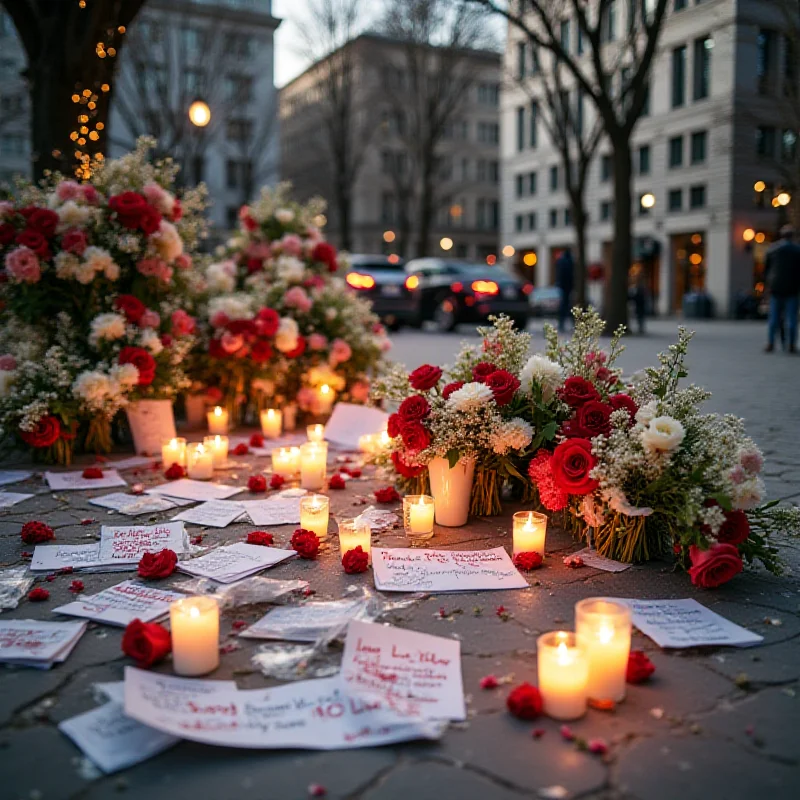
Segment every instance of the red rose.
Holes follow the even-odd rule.
[[[243,456],[249,454],[249,449],[248,445],[244,443],[240,443],[232,450],[232,454],[238,456]]]
[[[737,546],[745,541],[750,536],[750,526],[746,513],[740,510],[735,510],[725,512],[725,521],[722,525],[717,536],[718,541],[722,543]]]
[[[178,463],[173,463],[168,467],[164,473],[165,478],[168,480],[177,480],[185,477],[187,473],[185,469]]]
[[[280,322],[280,315],[274,310],[266,307],[259,310],[256,317],[260,335],[269,337],[274,336],[278,329]]]
[[[590,439],[600,435],[607,436],[610,432],[610,416],[613,409],[608,405],[596,400],[591,400],[578,407],[572,418],[564,423],[562,427],[562,433],[569,438],[579,438]]]
[[[347,551],[342,558],[342,563],[344,570],[347,574],[353,574],[362,573],[366,571],[368,567],[369,558],[369,554],[363,551],[360,545],[355,548]]]
[[[442,391],[442,395],[445,400],[449,398],[454,392],[460,389],[464,386],[464,381],[455,381],[448,384],[444,387]]]
[[[103,473],[102,469],[95,467],[88,467],[83,470],[82,475],[83,478],[92,480],[95,479],[100,479],[103,477]]]
[[[118,221],[125,227],[131,229],[135,229],[139,227],[139,223],[141,216],[149,206],[144,196],[135,192],[129,191],[109,197],[108,203],[110,210],[116,213]]]
[[[326,242],[319,242],[314,248],[311,254],[312,261],[320,262],[326,265],[329,272],[335,272],[338,267],[336,253],[336,249],[330,244]]]
[[[415,390],[422,391],[427,391],[437,384],[442,375],[442,369],[431,365],[422,365],[409,374],[409,380],[411,385]]]
[[[118,296],[114,302],[114,308],[122,313],[129,323],[138,325],[142,318],[146,310],[144,303],[133,295],[125,294]]]
[[[157,623],[144,623],[138,619],[134,619],[126,628],[123,636],[121,648],[124,654],[134,659],[139,667],[146,668],[152,666],[165,658],[171,652],[171,636],[169,631]]]
[[[689,548],[689,555],[692,566],[688,571],[693,585],[705,588],[715,588],[725,583],[731,579],[743,569],[742,559],[735,545],[725,543],[713,544],[708,550],[701,550],[694,545]]]
[[[320,543],[319,537],[313,532],[302,528],[297,528],[292,536],[290,543],[293,549],[298,553],[301,558],[312,560],[316,558],[319,551]]]
[[[235,335],[241,335],[247,337],[255,336],[257,332],[256,323],[252,320],[239,319],[230,321],[226,327],[229,332]]]
[[[557,487],[568,494],[585,495],[593,491],[599,483],[589,475],[596,464],[596,460],[591,451],[591,443],[585,439],[576,438],[564,441],[556,447],[552,457],[551,466],[554,482]]]
[[[412,422],[410,423],[404,423],[401,429],[401,435],[404,443],[409,450],[415,452],[419,452],[424,449],[430,444],[431,438],[429,433],[419,422]]]
[[[261,271],[263,268],[263,263],[262,259],[256,258],[249,258],[246,262],[246,268],[249,275]]]
[[[47,237],[53,236],[59,223],[60,219],[57,213],[49,209],[42,208],[38,208],[28,217],[27,226],[31,229],[35,230]]]
[[[251,447],[258,448],[262,448],[264,445],[264,438],[262,434],[255,433],[250,437],[249,444]]]
[[[392,503],[400,500],[400,496],[393,486],[389,486],[384,488],[379,489],[374,492],[374,495],[378,503]]]
[[[643,651],[630,651],[626,672],[626,682],[633,684],[637,684],[646,681],[655,671],[655,667]]]
[[[228,354],[222,346],[220,338],[212,338],[209,342],[208,352],[210,357],[220,359],[227,358]]]
[[[170,549],[164,549],[157,553],[146,552],[141,558],[138,564],[138,575],[143,578],[165,578],[171,575],[175,571],[178,559],[176,553]]]
[[[38,256],[43,259],[50,259],[50,251],[47,239],[41,232],[29,229],[25,229],[16,235],[16,243],[29,248]]]
[[[66,251],[80,256],[83,254],[88,245],[86,233],[82,229],[72,228],[65,232],[61,239],[61,248]]]
[[[29,601],[35,602],[39,602],[46,601],[50,596],[50,592],[42,587],[36,587],[30,591],[27,597]]]
[[[578,407],[589,400],[600,400],[600,395],[594,385],[584,378],[574,376],[567,379],[564,384],[557,392],[560,399],[567,404],[574,408]]]
[[[133,364],[137,369],[139,373],[138,386],[147,386],[151,384],[155,378],[156,364],[155,360],[149,352],[142,348],[133,346],[127,346],[122,348],[119,357],[119,364]]]
[[[426,399],[420,395],[413,395],[404,399],[400,405],[397,413],[404,422],[413,422],[421,420],[428,416],[430,412],[430,405]]]
[[[27,544],[40,544],[55,538],[55,534],[52,528],[44,523],[39,521],[34,520],[25,523],[22,527],[21,532],[22,541]]]
[[[543,555],[534,551],[528,551],[516,554],[513,559],[514,565],[519,569],[526,571],[530,571],[541,567],[543,562]]]
[[[180,198],[175,198],[170,215],[173,222],[180,221],[183,215],[183,210]]]
[[[251,493],[256,493],[265,492],[267,487],[266,479],[264,475],[254,475],[249,477],[247,485],[248,489]]]
[[[262,339],[259,339],[252,344],[250,353],[250,357],[253,362],[259,364],[264,363],[272,357],[273,353],[273,349],[269,342]]]
[[[531,720],[536,718],[542,713],[543,707],[543,702],[539,689],[526,682],[521,684],[513,689],[508,696],[507,701],[507,707],[510,713],[516,717],[523,720]]]
[[[33,431],[20,430],[19,433],[23,441],[30,446],[36,448],[45,448],[49,447],[57,441],[61,435],[61,425],[58,418],[52,415],[48,415],[41,418]]]
[[[484,383],[489,376],[499,369],[493,364],[489,362],[481,362],[473,367],[472,374],[474,381]]]
[[[16,229],[11,223],[2,223],[0,226],[0,246],[6,246],[12,243],[16,235]]]
[[[270,488],[275,489],[280,489],[284,484],[286,480],[283,475],[277,474],[273,474],[270,480]]]
[[[297,358],[305,352],[307,344],[305,337],[299,336],[297,340],[297,346],[293,349],[284,353],[284,356],[288,358]]]
[[[403,421],[400,417],[398,413],[393,413],[388,417],[387,428],[387,433],[391,438],[395,438],[400,435]]]
[[[393,451],[390,457],[396,471],[404,478],[413,478],[419,475],[423,472],[424,468],[423,466],[415,466],[407,464],[403,459],[401,453],[397,451]]]
[[[70,585],[69,591],[75,594],[82,593],[85,588],[83,581],[79,580],[73,580]]]
[[[330,490],[344,490],[346,487],[346,482],[341,474],[334,474],[329,480],[328,486]]]
[[[516,377],[506,370],[497,370],[487,376],[484,382],[493,392],[496,404],[500,406],[508,405],[512,400],[517,390],[520,386],[520,382]]]
[[[638,411],[638,406],[630,396],[624,393],[619,393],[609,396],[608,402],[614,411],[623,408],[627,410],[632,424],[634,422],[635,416]]]
[[[265,546],[271,546],[274,542],[274,536],[270,533],[263,531],[255,531],[248,533],[246,543],[254,545]]]

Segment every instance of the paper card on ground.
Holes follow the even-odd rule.
[[[90,619],[94,621],[124,627],[137,618],[145,622],[150,622],[165,616],[169,611],[170,602],[186,597],[182,593],[168,590],[131,581],[125,581],[91,596],[81,596],[75,601],[52,610],[56,613]]]
[[[620,599],[631,608],[633,625],[663,648],[684,648],[698,646],[753,646],[763,641],[763,637],[733,623],[712,611],[693,599],[654,600]]]
[[[359,515],[359,519],[367,522],[373,531],[385,530],[395,524],[400,522],[400,518],[392,512],[377,508],[373,506],[370,506]]]
[[[0,662],[48,669],[55,663],[64,662],[86,629],[87,622],[51,622],[35,620],[0,620]]]
[[[388,420],[388,414],[378,409],[340,402],[335,405],[333,412],[325,427],[325,439],[332,444],[347,449],[358,450],[359,437],[363,435],[379,433],[386,428]]]
[[[0,492],[0,509],[10,507],[31,498],[36,495],[31,494],[11,492]]]
[[[210,693],[203,687],[210,682],[174,677],[127,667],[125,671],[125,713],[143,723],[180,738],[216,745],[247,748],[294,748],[329,750],[375,746],[421,738],[433,739],[442,736],[444,727],[441,723],[404,718],[379,700],[365,700],[345,693],[339,677],[295,682],[281,687],[251,690],[232,690]]]
[[[346,626],[365,606],[363,599],[359,598],[355,600],[326,601],[306,603],[299,606],[286,606],[272,610],[240,634],[243,638],[274,639],[303,642],[314,642],[322,636]]]
[[[206,577],[222,583],[230,583],[270,567],[296,555],[295,551],[247,544],[241,542],[231,545],[217,548],[202,556],[180,563],[179,568],[182,572],[199,577]]]
[[[51,490],[85,490],[109,488],[128,485],[115,469],[105,469],[102,477],[93,479],[84,478],[81,472],[46,472],[45,477]]]
[[[123,470],[140,467],[148,466],[154,464],[154,458],[143,456],[135,456],[107,463],[108,467],[118,470]],[[160,459],[155,459],[156,463]]]
[[[222,528],[226,527],[243,515],[243,503],[221,500],[212,500],[181,512],[172,518],[173,521],[181,521],[198,525]]]
[[[98,682],[93,684],[93,688],[97,696],[109,701],[114,702],[121,706],[124,706],[124,681],[112,681],[108,682]]]
[[[613,573],[625,571],[631,567],[631,564],[619,562],[605,557],[599,554],[594,550],[585,547],[584,549],[570,554],[569,558],[580,557],[585,566]]]
[[[136,564],[146,552],[154,553],[168,548],[179,554],[187,550],[187,536],[182,522],[165,522],[148,526],[102,526],[99,559],[102,564]]]
[[[361,695],[384,699],[404,715],[416,718],[446,720],[464,720],[466,715],[461,668],[459,641],[380,624],[355,620],[348,627],[340,676],[348,690]]]
[[[169,497],[201,502],[213,500],[223,500],[243,491],[243,487],[229,486],[211,482],[188,479],[181,479],[156,486],[145,490],[146,494],[156,494]]]
[[[33,473],[29,471],[19,470],[0,470],[0,486],[7,485],[23,481],[31,477]]]
[[[80,545],[61,544],[51,545],[39,545],[35,547],[30,567],[31,571],[36,572],[44,571],[53,572],[67,568],[78,570],[100,566],[99,557],[99,542]]]
[[[279,496],[264,500],[242,501],[241,505],[253,524],[263,526],[291,524],[300,524],[300,497],[283,497]]]
[[[134,495],[121,492],[117,492],[102,496],[89,499],[90,504],[117,511],[126,515],[135,516],[147,513],[156,513],[173,509],[179,505],[173,501],[160,495]]]
[[[445,551],[404,548],[373,548],[372,553],[374,581],[376,588],[382,591],[410,591],[453,592],[461,591],[522,589],[528,587],[528,583],[518,572],[504,548],[500,547],[492,549],[475,551]]]

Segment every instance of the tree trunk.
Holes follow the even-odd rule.
[[[348,188],[344,179],[337,180],[336,198],[337,206],[337,212],[339,219],[340,249],[350,252],[352,252],[352,207],[352,198]]]
[[[434,193],[433,184],[433,173],[432,166],[426,163],[423,171],[419,214],[418,237],[416,257],[424,257],[429,255],[431,227],[432,223]]]
[[[587,245],[586,241],[588,218],[582,202],[583,194],[583,188],[577,193],[577,197],[571,197],[571,207],[576,240],[576,256],[574,274],[575,293],[574,304],[584,309],[587,304],[586,288],[587,280]]]
[[[632,253],[632,186],[631,145],[628,137],[623,135],[612,140],[614,161],[614,212],[615,216],[611,271],[606,288],[605,316],[608,328],[612,332],[620,325],[628,325],[628,279]]]

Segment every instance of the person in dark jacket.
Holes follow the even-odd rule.
[[[565,248],[556,261],[555,268],[555,280],[556,286],[561,290],[561,296],[558,319],[558,328],[559,332],[565,331],[566,322],[570,315],[571,307],[571,297],[574,285],[574,263],[570,248]]]
[[[798,326],[798,300],[800,296],[800,247],[793,240],[793,229],[789,226],[784,226],[780,232],[780,239],[768,250],[765,263],[765,282],[770,291],[770,306],[768,322],[768,343],[764,351],[773,352],[776,335],[781,331],[785,319],[789,352],[796,353]]]

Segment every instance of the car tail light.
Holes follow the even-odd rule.
[[[366,275],[355,272],[347,273],[346,280],[347,284],[356,289],[363,290],[372,289],[375,285],[375,281],[373,277],[369,275]]]
[[[529,283],[525,283],[522,288],[522,292],[527,296],[531,294],[532,293],[534,289],[534,285]]]
[[[471,285],[472,290],[477,294],[482,294],[495,295],[499,293],[499,287],[497,283],[493,281],[475,280]]]
[[[412,291],[418,288],[419,284],[419,277],[416,275],[411,275],[406,278],[404,286],[407,290]]]
[[[461,293],[463,290],[463,284],[460,282],[455,282],[451,284],[451,290],[455,293]]]

